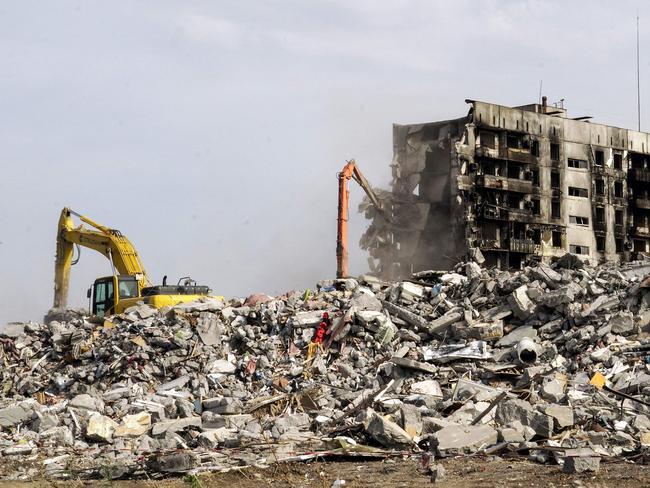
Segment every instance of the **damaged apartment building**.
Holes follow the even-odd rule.
[[[370,250],[372,269],[391,276],[431,269],[446,269],[470,255],[479,258],[487,266],[518,268],[534,260],[549,261],[568,252],[593,262],[625,262],[650,252],[650,134],[590,122],[589,117],[570,118],[563,106],[547,105],[545,97],[541,104],[510,107],[466,99],[470,107],[468,115],[458,119],[420,124],[394,126],[393,190],[384,200],[394,217],[390,224],[366,204],[367,216],[373,220],[361,241],[362,248]]]

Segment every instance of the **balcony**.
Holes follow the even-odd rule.
[[[499,240],[493,239],[487,239],[483,238],[478,240],[478,247],[483,250],[491,250],[498,251],[496,250],[504,251],[504,250]]]
[[[646,227],[640,226],[633,226],[631,229],[631,234],[639,236],[650,236],[650,227],[644,226]]]
[[[531,254],[536,252],[536,244],[532,240],[528,239],[509,239],[509,250],[512,252],[517,252],[522,253]]]
[[[528,194],[533,192],[533,186],[532,181],[513,178],[508,178],[500,176],[488,175],[481,175],[477,181],[477,185],[490,189],[502,190]]]
[[[527,163],[531,161],[531,155],[530,150],[526,149],[506,148],[501,148],[499,154],[502,159],[506,159],[512,161]]]
[[[479,146],[477,147],[476,148],[475,155],[479,157],[483,157],[490,158],[499,159],[499,150],[496,148],[490,148],[486,146]]]
[[[637,197],[634,199],[634,203],[637,208],[646,209],[646,210],[650,210],[650,198]]]
[[[650,182],[650,170],[638,169],[633,168],[628,171],[628,173],[632,180],[646,182]]]
[[[486,204],[482,206],[478,212],[478,216],[485,219],[509,221],[519,221],[524,220],[529,221],[538,217],[533,215],[531,209],[519,209],[499,207],[491,204]]]

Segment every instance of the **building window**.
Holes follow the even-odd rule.
[[[604,152],[601,150],[596,150],[595,153],[595,162],[596,166],[603,166],[604,162]]]
[[[539,186],[540,183],[539,178],[539,170],[537,169],[532,169],[531,172],[532,184],[535,186]]]
[[[551,159],[555,161],[559,161],[560,157],[560,148],[559,144],[555,143],[550,143],[550,151]]]
[[[588,164],[586,160],[575,159],[569,158],[567,163],[568,167],[572,168],[587,169],[588,169]]]
[[[540,215],[541,212],[540,201],[539,199],[533,199],[531,200],[532,204],[532,214],[535,215]]]
[[[562,247],[562,241],[561,236],[562,236],[561,232],[557,231],[552,231],[552,246],[555,247]]]
[[[516,134],[507,134],[506,143],[507,141],[507,147],[516,149],[520,148],[520,139],[518,135]]]
[[[555,189],[560,187],[560,176],[559,172],[555,171],[551,171],[551,188]]]
[[[495,134],[491,132],[484,131],[480,131],[480,141],[481,147],[485,147],[491,149],[495,149],[496,145],[495,144]]]
[[[570,253],[582,255],[588,255],[589,253],[589,248],[588,246],[571,244],[570,247]]]
[[[596,222],[601,223],[605,222],[605,215],[604,208],[602,207],[596,207],[595,210],[595,218]]]
[[[551,214],[552,218],[558,219],[561,218],[561,212],[560,201],[552,201],[551,206]]]
[[[518,165],[510,162],[508,163],[507,172],[507,177],[513,179],[520,179],[521,173],[521,167]]]
[[[583,188],[574,187],[570,187],[569,186],[568,191],[569,196],[588,198],[588,190]]]
[[[596,195],[604,195],[605,191],[605,189],[604,180],[600,179],[596,179],[598,180],[595,180],[595,191]]]
[[[532,140],[531,143],[531,154],[536,157],[539,157],[539,141],[536,140]]]
[[[618,197],[619,198],[623,197],[623,186],[622,182],[618,182],[618,181],[614,183],[614,197]]]
[[[623,252],[623,239],[615,239],[616,252],[619,253]]]
[[[605,237],[601,236],[596,236],[596,247],[597,251],[604,252],[605,250]]]
[[[618,170],[622,170],[622,154],[618,153],[614,153],[613,157],[613,161],[614,169]]]
[[[621,210],[615,210],[615,225],[623,225],[623,211]]]
[[[576,216],[570,215],[569,218],[569,223],[584,226],[588,226],[589,224],[589,219],[586,217]]]

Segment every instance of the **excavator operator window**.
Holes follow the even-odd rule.
[[[120,299],[127,298],[134,298],[138,296],[138,285],[136,279],[132,277],[118,277],[119,297]]]
[[[114,287],[112,278],[99,280],[94,282],[93,305],[93,314],[102,317],[106,314],[106,311],[112,308],[114,304]]]

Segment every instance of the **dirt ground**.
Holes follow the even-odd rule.
[[[221,487],[233,488],[274,487],[307,487],[330,488],[337,479],[345,480],[344,488],[372,487],[376,486],[389,488],[423,486],[433,486],[429,475],[423,473],[417,460],[352,461],[297,463],[276,465],[267,469],[245,469],[241,471],[218,474],[201,474],[195,477],[179,477],[160,480],[82,481],[66,481],[0,482],[0,488],[80,488],[87,485],[96,488],[107,486],[122,488],[198,488]],[[512,487],[595,487],[637,488],[650,486],[650,466],[623,462],[613,463],[601,463],[599,474],[565,475],[557,465],[543,465],[521,460],[512,460],[480,458],[459,458],[440,461],[446,472],[446,479],[434,485],[445,488]]]

